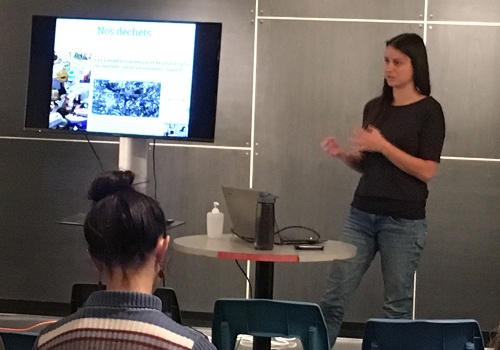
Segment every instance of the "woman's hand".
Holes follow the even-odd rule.
[[[322,149],[331,157],[335,157],[339,159],[347,165],[358,172],[362,172],[361,165],[360,167],[361,159],[361,154],[355,150],[353,151],[347,152],[341,148],[335,138],[331,136],[326,136],[320,144]]]
[[[338,157],[344,153],[345,153],[341,148],[334,137],[330,136],[327,136],[321,141],[320,145],[323,150],[329,155],[333,157]]]
[[[358,128],[355,130],[351,139],[353,149],[357,150],[358,152],[367,151],[383,153],[384,148],[387,146],[388,142],[380,132],[378,129],[371,125],[369,125],[366,129]]]

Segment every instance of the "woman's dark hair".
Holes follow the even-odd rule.
[[[410,58],[413,69],[413,82],[416,89],[422,94],[426,96],[430,96],[431,91],[429,69],[427,53],[425,45],[422,38],[418,34],[412,33],[403,33],[392,38],[386,41],[386,47],[392,47],[402,52]],[[372,115],[368,117],[363,126],[366,127],[371,124],[372,125],[377,126],[386,110],[393,102],[393,88],[389,86],[386,80],[384,79],[383,89],[382,94],[379,99],[379,104]]]
[[[109,171],[99,174],[93,181],[88,192],[88,196],[93,202],[84,224],[84,232],[90,255],[101,262],[108,268],[122,267],[123,269],[136,268],[142,266],[149,254],[155,249],[159,236],[166,236],[165,216],[157,201],[144,194],[137,192],[132,185],[135,175],[130,171]]]

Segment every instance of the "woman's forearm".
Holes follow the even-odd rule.
[[[362,157],[361,154],[357,153],[342,152],[342,153],[338,155],[338,158],[348,166],[354,170],[358,172],[362,173],[363,171],[361,164]]]
[[[415,177],[424,182],[430,181],[437,171],[437,163],[430,160],[425,160],[411,155],[405,152],[388,142],[386,142],[380,151],[385,157],[401,170]]]

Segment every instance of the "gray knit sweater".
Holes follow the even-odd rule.
[[[108,350],[115,349],[126,350],[137,349],[141,350],[162,349],[179,350],[183,349],[204,350],[212,350],[216,349],[204,335],[188,327],[180,325],[161,312],[161,300],[154,295],[121,291],[99,291],[92,294],[82,308],[73,314],[44,329],[35,344],[34,349],[47,350],[62,350],[71,349],[80,350],[97,349]]]

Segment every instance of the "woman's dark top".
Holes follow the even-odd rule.
[[[413,176],[406,173],[395,166],[383,155],[377,152],[364,152],[361,167],[363,173],[355,193],[352,206],[360,210],[370,213],[414,220],[425,218],[425,207],[428,194],[427,184]],[[443,112],[440,104],[433,97],[427,97],[412,104],[401,106],[388,106],[378,124],[374,125],[389,142],[406,153],[425,160],[439,162],[445,135],[445,124]],[[367,103],[364,108],[363,121],[376,111],[379,101],[379,97]]]

